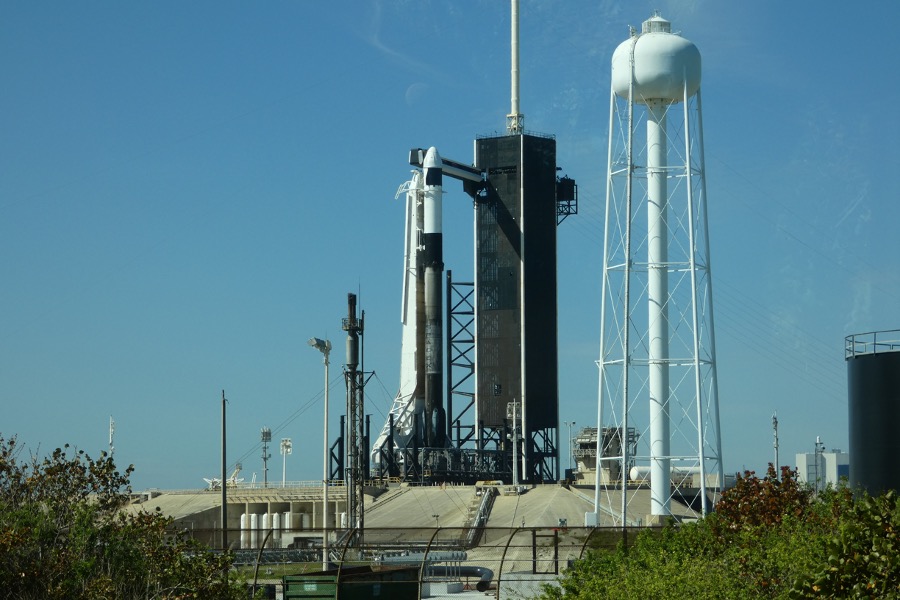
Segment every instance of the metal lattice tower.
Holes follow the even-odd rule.
[[[615,522],[624,525],[672,514],[672,502],[681,502],[696,514],[706,514],[723,482],[717,388],[700,85],[700,53],[692,43],[671,32],[670,23],[655,14],[613,54],[602,285],[598,402],[598,462],[595,500],[598,510],[618,515]],[[650,486],[650,516],[629,505],[635,494],[628,489]],[[621,432],[628,432],[629,444],[619,443]]]
[[[347,459],[346,482],[348,489],[348,527],[357,530],[357,545],[362,544],[362,533],[364,526],[364,491],[366,456],[367,452],[364,427],[364,409],[362,372],[359,368],[360,362],[359,339],[364,327],[362,318],[357,319],[357,296],[351,292],[348,296],[348,317],[343,320],[342,329],[348,333],[345,372],[347,395]]]

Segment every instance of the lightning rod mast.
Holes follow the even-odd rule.
[[[347,459],[348,463],[346,477],[348,488],[348,527],[357,530],[356,545],[361,545],[364,520],[363,490],[364,486],[366,453],[364,431],[364,412],[362,374],[358,368],[360,353],[359,349],[360,335],[364,330],[363,319],[357,317],[357,294],[348,293],[348,317],[343,320],[342,329],[347,332],[345,378],[346,376],[348,428]]]
[[[114,451],[114,442],[115,422],[112,416],[110,416],[109,421],[109,453],[110,457],[113,457]]]

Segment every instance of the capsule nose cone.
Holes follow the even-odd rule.
[[[427,151],[425,157],[423,161],[423,166],[425,169],[434,168],[442,168],[442,160],[436,148],[431,146]]]

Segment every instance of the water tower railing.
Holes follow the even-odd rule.
[[[858,355],[900,351],[900,329],[890,330],[849,335],[845,339],[845,360]]]

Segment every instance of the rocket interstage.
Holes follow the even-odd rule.
[[[445,418],[443,404],[443,358],[442,354],[443,336],[442,302],[443,290],[442,193],[443,166],[441,157],[435,148],[431,147],[427,151],[423,162],[424,172],[424,228],[423,235],[425,278],[425,422],[424,445],[428,447],[445,447]]]

